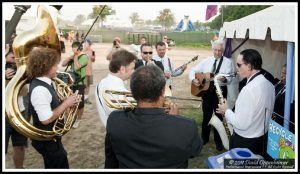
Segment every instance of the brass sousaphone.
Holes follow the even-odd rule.
[[[26,75],[26,65],[28,60],[28,56],[31,50],[35,47],[45,47],[52,48],[56,50],[60,53],[60,45],[59,40],[54,23],[47,9],[43,6],[39,6],[37,14],[38,15],[36,24],[34,28],[30,30],[24,32],[18,35],[15,39],[13,43],[13,50],[15,57],[17,67],[17,71],[15,75],[11,80],[6,87],[5,94],[5,115],[10,123],[17,131],[26,136],[32,139],[43,141],[51,140],[55,140],[55,137],[61,136],[68,132],[72,126],[76,119],[77,110],[79,103],[77,105],[66,110],[64,112],[56,121],[53,127],[53,130],[51,131],[42,130],[35,127],[24,118],[23,117],[18,107],[18,95],[23,86],[28,83]],[[54,87],[60,99],[63,100],[69,96],[73,94],[73,93],[70,87],[58,78],[56,78],[51,80],[55,81],[54,82]],[[74,94],[78,97],[81,97],[76,93]]]

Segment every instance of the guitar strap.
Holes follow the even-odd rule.
[[[219,71],[223,61],[223,55],[220,59],[220,61],[216,70],[214,74],[213,73],[213,77],[216,73],[217,75]],[[209,88],[211,91],[215,91],[214,81],[211,81],[210,84]]]
[[[223,58],[223,56],[222,56],[218,65],[217,70],[216,68],[215,74],[219,74],[218,73],[222,64]]]
[[[171,65],[171,63],[169,57],[168,58],[168,63],[170,70],[171,74],[173,71]],[[170,83],[169,87],[171,91],[172,89],[172,85]],[[169,78],[172,78],[172,74],[171,77]],[[172,81],[171,80],[171,82],[172,82]]]
[[[170,72],[173,72],[171,65],[170,59],[168,57],[168,65],[169,63]]]

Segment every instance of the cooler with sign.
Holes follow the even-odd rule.
[[[224,167],[224,159],[252,159],[256,158],[262,159],[262,157],[253,153],[247,148],[235,148],[223,153],[219,155],[209,157],[208,160],[208,167],[211,169],[223,169]]]

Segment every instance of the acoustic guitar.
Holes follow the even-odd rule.
[[[195,73],[195,79],[196,79],[200,82],[197,84],[192,83],[191,86],[191,94],[198,97],[204,96],[202,95],[208,90],[210,86],[210,82],[213,81],[214,74],[209,72],[207,73]]]

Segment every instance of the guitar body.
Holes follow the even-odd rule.
[[[211,73],[196,73],[195,76],[195,80],[196,78],[199,82],[198,86],[197,84],[196,86],[193,82],[191,85],[191,94],[198,97],[204,96],[202,95],[209,89],[210,85],[210,83],[213,79],[213,74]]]

